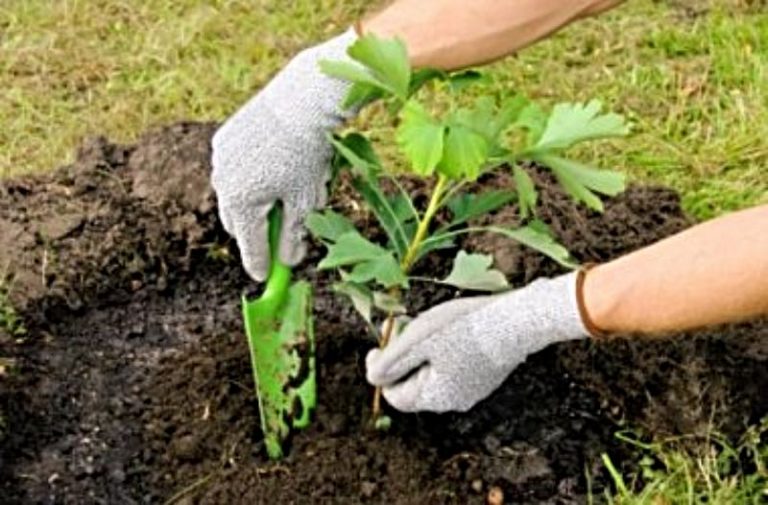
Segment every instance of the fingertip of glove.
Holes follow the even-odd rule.
[[[366,365],[366,379],[371,385],[378,386],[382,386],[384,375],[382,372],[379,362],[382,353],[380,349],[374,348],[368,352],[365,359]]]
[[[412,376],[402,382],[388,386],[383,387],[382,393],[389,405],[401,412],[415,412],[421,409],[419,405],[419,400],[421,388],[425,375],[429,373],[426,368],[422,368]]]
[[[281,262],[293,267],[299,264],[305,258],[307,248],[306,243],[300,239],[288,238],[281,241],[279,253]]]
[[[251,265],[245,264],[244,267],[248,275],[255,281],[260,283],[266,281],[268,267],[258,267]]]

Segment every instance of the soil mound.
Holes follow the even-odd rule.
[[[121,146],[99,137],[84,144],[75,163],[52,174],[0,183],[0,260],[12,300],[26,327],[26,334],[0,334],[0,356],[13,365],[0,367],[0,493],[3,503],[182,503],[186,504],[367,503],[482,503],[489,486],[498,484],[515,503],[583,503],[587,492],[585,469],[592,474],[596,494],[609,482],[598,456],[605,451],[620,460],[632,451],[613,436],[624,425],[657,433],[702,433],[714,427],[735,435],[768,412],[768,321],[714,329],[663,342],[617,341],[598,345],[582,342],[553,346],[528,359],[493,396],[463,415],[393,415],[393,429],[386,435],[366,430],[370,392],[364,381],[363,357],[373,343],[351,308],[331,293],[329,276],[313,269],[323,250],[313,246],[300,274],[315,284],[319,387],[318,422],[294,437],[290,456],[277,464],[265,460],[239,308],[239,294],[250,285],[219,222],[208,180],[212,124],[184,123],[150,132],[135,145]],[[605,261],[689,226],[673,190],[637,186],[607,203],[604,214],[588,213],[558,191],[545,171],[534,174],[542,189],[539,214],[580,261]],[[464,247],[490,252],[515,285],[560,272],[558,265],[507,240],[474,236]],[[451,289],[426,286],[412,291],[408,305],[415,312],[456,295]],[[452,250],[419,266],[433,275],[449,268]],[[512,206],[484,219],[509,224],[515,211]],[[510,185],[511,178],[499,176],[480,181],[486,187]],[[342,191],[332,204],[347,209],[351,197]]]

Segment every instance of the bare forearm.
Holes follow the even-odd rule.
[[[531,44],[551,34],[574,20],[601,12],[619,4],[624,0],[398,0],[384,10],[361,22],[361,28],[364,33],[372,33],[382,36],[400,36],[407,44],[413,65],[449,69],[454,69],[486,63],[510,54]]]
[[[596,326],[604,331],[621,333],[634,332],[650,334],[684,330],[747,319],[768,313],[768,204],[722,217],[696,226],[686,231],[609,263],[596,267],[587,274],[584,286],[584,299],[587,311]]]

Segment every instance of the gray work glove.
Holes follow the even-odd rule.
[[[352,29],[322,44],[302,51],[257,94],[223,124],[212,139],[212,186],[217,195],[220,217],[224,227],[236,239],[245,269],[257,282],[265,279],[270,265],[267,214],[277,201],[283,202],[284,214],[279,252],[281,261],[293,266],[303,259],[305,251],[303,222],[309,211],[325,205],[332,149],[325,135],[347,118],[338,107],[350,84],[321,74],[318,64],[320,60],[349,60],[345,50],[357,37]]]
[[[528,356],[556,342],[585,338],[589,334],[582,320],[576,297],[577,272],[551,279],[540,279],[523,288],[499,295],[463,298],[443,303],[419,315],[383,350],[373,349],[367,356],[367,379],[372,385],[383,386],[383,395],[394,408],[404,412],[425,411],[441,412],[452,411],[466,411],[493,392],[517,366],[524,362]]]

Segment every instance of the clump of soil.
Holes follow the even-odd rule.
[[[218,220],[208,178],[212,125],[185,123],[147,133],[136,145],[120,146],[99,138],[86,143],[74,164],[49,175],[12,180],[0,184],[0,263],[11,276],[11,296],[28,329],[24,336],[0,334],[0,357],[13,359],[14,366],[0,374],[0,488],[4,503],[182,503],[186,504],[321,503],[483,503],[489,490],[497,485],[510,503],[582,503],[587,492],[585,469],[592,475],[595,493],[609,483],[599,457],[604,451],[621,461],[633,450],[614,439],[620,423],[659,434],[690,433],[717,427],[733,436],[768,412],[768,321],[709,330],[663,342],[618,341],[601,344],[577,342],[553,346],[527,359],[496,393],[465,415],[404,415],[393,412],[393,428],[387,435],[368,431],[370,390],[364,380],[363,358],[373,342],[349,305],[330,291],[332,279],[312,268],[324,251],[314,246],[299,274],[315,285],[319,401],[316,423],[294,437],[289,457],[275,464],[265,459],[239,307],[239,294],[250,285]],[[545,170],[532,170],[542,190],[539,214],[580,261],[605,261],[688,227],[675,192],[664,188],[634,187],[608,203],[604,214],[589,213],[559,192]],[[558,265],[509,241],[481,235],[461,246],[490,253],[517,286],[561,271]],[[451,289],[420,285],[409,294],[409,307],[414,313],[457,295]],[[433,274],[449,268],[453,250],[418,267]],[[510,206],[484,219],[510,225],[516,212]],[[480,182],[485,187],[511,185],[509,177],[499,175]],[[333,205],[347,209],[352,196],[341,192]]]

